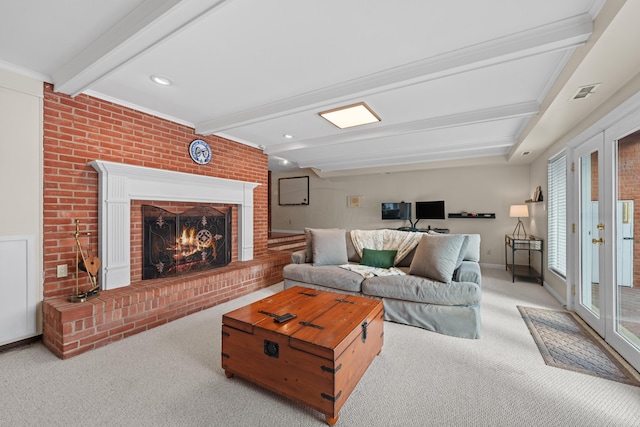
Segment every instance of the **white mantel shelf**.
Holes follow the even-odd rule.
[[[99,173],[99,206],[98,213],[101,267],[100,282],[102,289],[113,289],[128,286],[130,282],[130,208],[132,200],[149,200],[233,204],[238,205],[238,260],[245,261],[253,259],[253,190],[260,184],[219,178],[97,160],[88,163]]]

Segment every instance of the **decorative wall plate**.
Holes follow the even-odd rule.
[[[199,139],[195,139],[197,140],[192,141],[189,147],[189,153],[193,161],[201,165],[206,164],[210,162],[212,158],[212,154],[210,146],[204,141]]]

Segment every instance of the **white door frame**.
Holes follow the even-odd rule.
[[[640,351],[625,338],[615,331],[616,315],[616,286],[617,280],[616,245],[617,227],[616,223],[617,191],[616,185],[617,181],[617,141],[622,138],[640,129],[640,91],[618,107],[589,127],[569,143],[567,149],[568,164],[574,164],[577,173],[580,156],[586,153],[588,144],[596,145],[600,141],[603,149],[599,179],[603,180],[599,188],[600,218],[606,227],[601,233],[604,243],[600,266],[600,283],[608,283],[600,288],[604,300],[600,310],[602,321],[595,321],[596,325],[603,325],[602,332],[592,325],[618,353],[637,369],[640,370]],[[572,293],[573,285],[577,291],[580,285],[580,238],[579,227],[580,221],[579,174],[574,172],[572,178],[567,180],[568,205],[567,210],[568,235],[567,240],[567,262],[569,267],[567,271],[567,307],[582,315],[579,305],[579,292]],[[572,223],[578,231],[571,233],[571,228]],[[588,313],[584,321],[591,324]]]
[[[612,271],[608,275],[611,279],[613,284],[617,284],[617,261],[616,257],[617,219],[617,141],[630,134],[640,130],[640,118],[637,113],[632,115],[628,115],[604,131],[606,162],[606,176],[609,181],[607,185],[609,195],[606,201],[606,215],[610,217],[613,225],[606,233],[606,237],[612,244],[607,246],[605,252],[606,262]],[[612,285],[607,288],[606,309],[606,319],[605,340],[629,362],[638,370],[640,370],[640,351],[625,338],[616,331],[617,295],[617,286]]]
[[[588,262],[590,266],[595,259],[583,260],[582,247],[591,249],[593,246],[592,239],[603,238],[606,244],[606,238],[602,236],[606,231],[607,225],[605,209],[606,201],[602,198],[605,196],[603,171],[605,158],[603,146],[604,134],[599,133],[571,151],[570,156],[570,161],[573,165],[574,172],[572,181],[567,184],[573,187],[573,192],[574,218],[573,222],[576,228],[573,241],[573,248],[576,258],[573,264],[573,275],[576,292],[573,308],[597,333],[605,337],[605,317],[606,297],[602,282],[599,287],[599,298],[598,305],[601,313],[595,314],[586,306],[581,304],[581,300],[591,306],[591,289],[590,285],[584,296],[582,286],[583,280],[591,281],[591,269],[585,270],[590,277],[583,277],[582,265]],[[591,202],[591,196],[587,202],[582,201],[581,183],[586,173],[590,179],[591,169],[584,171],[581,162],[582,157],[598,151],[598,204]],[[598,274],[600,279],[607,277],[607,267],[605,261],[605,251],[606,245],[602,245],[599,249],[597,258],[598,266]],[[605,231],[591,230],[594,217],[605,223]],[[589,210],[585,218],[585,224],[582,224],[582,206]],[[598,212],[591,212],[593,206],[597,206]]]

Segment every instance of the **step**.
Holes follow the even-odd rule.
[[[275,233],[269,236],[268,243],[268,247],[270,250],[291,251],[295,251],[307,248],[306,247],[305,237],[304,234],[295,234]]]
[[[296,251],[306,249],[306,244],[304,241],[300,242],[293,241],[289,242],[270,243],[267,247],[271,250],[290,251]]]
[[[294,233],[288,234],[290,233],[271,233],[268,238],[268,243],[277,243],[289,241],[305,241],[305,234]]]

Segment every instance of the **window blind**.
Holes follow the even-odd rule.
[[[566,277],[566,243],[567,239],[566,216],[566,209],[567,205],[566,198],[567,172],[566,153],[551,159],[548,164],[548,265],[549,269],[565,277]]]

